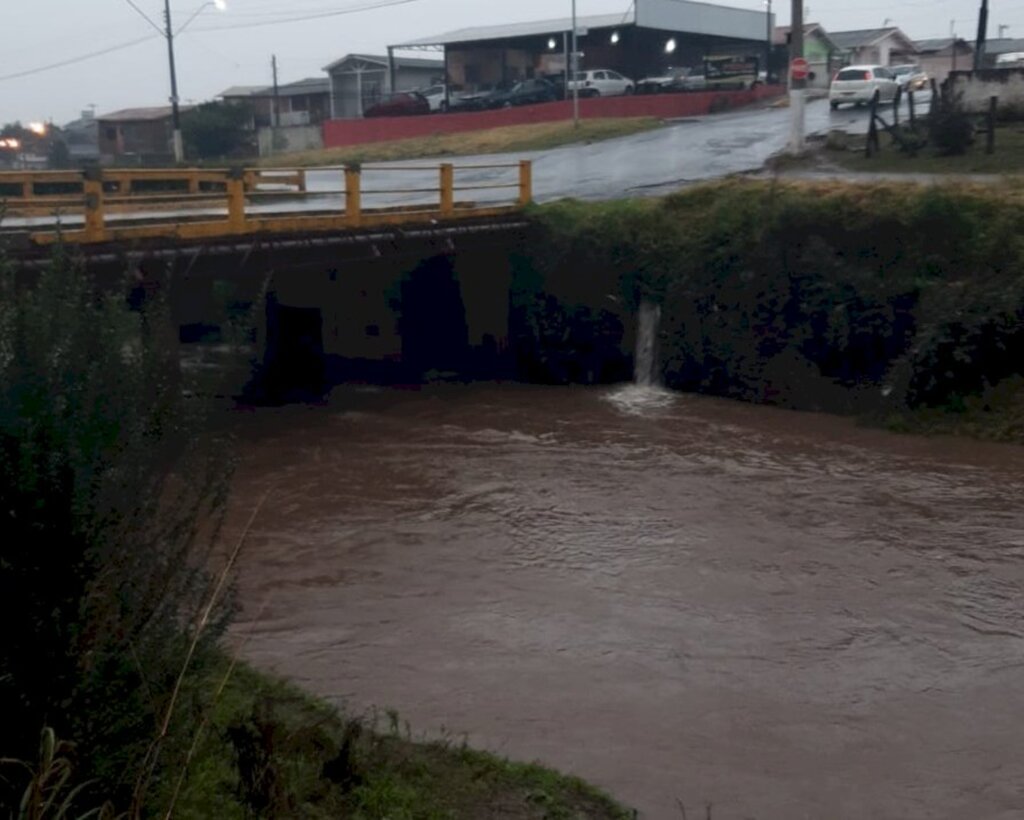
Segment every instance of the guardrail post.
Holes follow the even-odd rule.
[[[104,190],[102,170],[98,168],[90,168],[84,172],[83,181],[83,188],[85,212],[84,230],[87,241],[102,241],[105,235]]]
[[[443,215],[451,215],[454,211],[454,166],[449,163],[444,163],[440,165],[440,210]]]
[[[361,224],[362,209],[361,196],[361,169],[357,166],[345,166],[345,208],[346,220],[350,226],[357,226]]]
[[[519,164],[519,198],[518,202],[520,206],[525,206],[531,203],[533,199],[532,174],[532,161],[528,160],[522,160]]]
[[[30,174],[22,184],[22,199],[31,199],[34,195],[34,179]]]
[[[188,178],[188,193],[192,195],[200,193],[200,183],[198,170],[189,171]]]
[[[228,221],[230,231],[234,233],[244,233],[246,217],[245,210],[245,173],[240,169],[232,169],[229,173],[226,183],[226,187],[228,202]]]
[[[297,189],[299,193],[307,193],[307,173],[305,169],[299,169],[297,172]]]

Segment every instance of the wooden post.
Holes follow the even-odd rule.
[[[880,97],[879,91],[876,89],[869,104],[869,128],[865,151],[865,156],[869,158],[880,149],[877,125],[877,109]]]
[[[240,169],[232,169],[226,181],[226,189],[228,201],[228,220],[230,233],[244,233],[246,220],[245,207],[245,173]]]
[[[188,175],[188,193],[191,195],[200,194],[199,170],[191,170]]]
[[[912,90],[910,90],[907,95],[908,100],[909,123],[912,130],[916,127],[916,114],[915,109],[914,94]]]
[[[297,188],[298,192],[303,193],[307,192],[307,174],[305,169],[299,169],[297,172]]]
[[[22,198],[27,200],[32,198],[34,195],[34,180],[32,176],[28,174],[22,184]]]
[[[451,215],[454,211],[454,166],[450,163],[444,163],[440,165],[440,210],[443,215]]]
[[[96,168],[84,171],[83,186],[85,213],[85,224],[84,229],[87,241],[102,241],[105,233],[104,201],[104,189],[101,169]]]
[[[994,153],[995,145],[995,133],[996,113],[998,100],[998,96],[990,96],[987,118],[986,153],[990,154]]]
[[[899,111],[902,98],[902,87],[897,86],[897,90],[893,100],[893,114],[894,118],[893,127],[898,129],[899,125]]]
[[[528,160],[522,160],[519,164],[519,195],[518,204],[524,207],[530,204],[533,200],[532,171],[532,161]]]
[[[345,166],[345,206],[346,220],[350,226],[355,227],[361,224],[362,209],[361,202],[361,169],[357,166]]]

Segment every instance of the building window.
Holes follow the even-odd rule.
[[[114,141],[117,137],[117,133],[116,128],[112,127],[106,127],[105,130],[105,136],[106,140],[110,141]]]
[[[465,74],[465,79],[468,84],[476,84],[480,82],[481,71],[480,70],[480,66],[475,64],[466,64],[464,68]]]

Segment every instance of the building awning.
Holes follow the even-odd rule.
[[[413,49],[434,48],[465,43],[492,40],[501,40],[548,35],[572,30],[572,17],[563,17],[548,20],[492,26],[470,27],[390,46],[395,49]],[[635,22],[635,12],[631,9],[627,13],[583,16],[577,17],[577,29],[608,28],[630,25]]]

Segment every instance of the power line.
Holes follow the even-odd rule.
[[[122,43],[97,51],[64,60],[54,63],[6,75],[0,75],[0,81],[16,79],[41,73],[58,68],[76,64],[135,46],[154,39],[158,36],[154,34]]]
[[[381,2],[338,10],[320,12],[287,18],[281,18],[265,21],[192,29],[196,32],[215,32],[234,31],[259,27],[271,26],[322,19],[339,16],[420,2],[422,0],[383,0]]]

